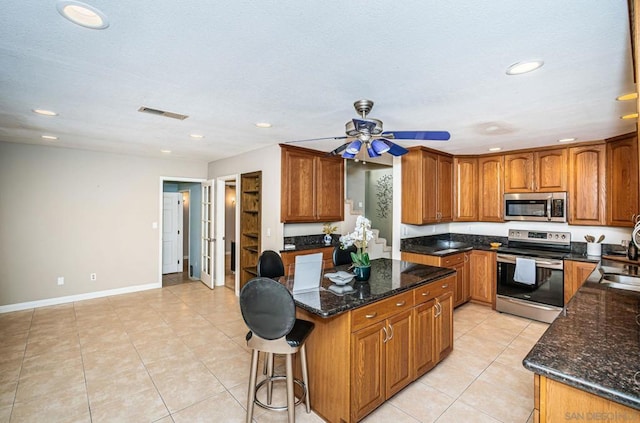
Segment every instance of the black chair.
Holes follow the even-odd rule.
[[[259,277],[251,280],[242,288],[239,299],[242,316],[249,330],[246,336],[247,346],[252,349],[250,377],[247,400],[247,423],[252,422],[254,404],[269,409],[288,412],[288,422],[293,423],[295,419],[295,406],[304,401],[307,413],[310,413],[310,402],[308,388],[308,376],[305,345],[305,341],[314,328],[314,323],[307,321],[295,317],[295,305],[292,295],[285,286],[269,278]],[[273,363],[269,362],[268,377],[256,385],[259,351],[286,355],[286,376],[273,376]],[[286,380],[287,406],[271,406],[272,382]],[[301,370],[303,381],[295,379],[293,375],[293,356],[300,351]],[[266,384],[267,386],[267,404],[262,403],[256,396],[257,391]],[[294,395],[294,383],[302,388],[302,395],[296,403]]]
[[[277,252],[270,250],[263,251],[258,260],[257,267],[257,273],[259,277],[264,277],[273,279],[277,279],[276,280],[285,275],[283,262],[281,256]]]
[[[343,249],[338,245],[334,248],[333,255],[333,262],[334,266],[349,264],[352,264],[351,252],[356,253],[357,249],[355,245],[352,245]]]

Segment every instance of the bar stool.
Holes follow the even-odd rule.
[[[246,334],[247,346],[252,349],[250,376],[247,401],[247,423],[252,422],[254,403],[261,407],[278,411],[288,410],[288,422],[293,423],[295,419],[295,406],[304,400],[307,413],[310,413],[310,405],[305,340],[314,328],[314,323],[295,318],[295,305],[292,295],[285,286],[269,278],[259,277],[250,280],[242,289],[240,295],[240,307],[243,318],[250,331]],[[286,376],[273,376],[273,361],[268,362],[267,378],[257,384],[258,355],[261,351],[270,354],[282,354],[286,356]],[[271,406],[272,382],[286,380],[287,406]],[[293,378],[293,357],[299,350],[303,381]],[[257,390],[267,385],[267,405],[260,401],[256,396]],[[299,400],[295,403],[294,390],[294,383],[302,388],[302,394]]]

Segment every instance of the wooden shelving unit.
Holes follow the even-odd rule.
[[[257,264],[261,249],[261,180],[262,172],[258,171],[241,175],[240,206],[241,204],[240,229],[240,267],[241,271],[240,278],[240,286],[241,288],[251,279],[257,276]]]

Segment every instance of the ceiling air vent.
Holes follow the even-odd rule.
[[[150,108],[148,107],[142,106],[137,110],[140,112],[152,114],[175,119],[182,120],[183,120],[189,117],[186,115],[170,112],[157,109]]]

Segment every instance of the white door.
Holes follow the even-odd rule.
[[[182,272],[182,241],[183,243],[181,230],[182,226],[182,193],[163,193],[163,221],[162,252],[162,274]]]
[[[207,181],[202,184],[202,207],[201,238],[202,265],[201,274],[201,281],[206,285],[212,289],[214,288],[214,274],[215,268],[214,264],[215,252],[215,244],[213,220],[213,201],[214,197],[213,188],[213,181]]]

